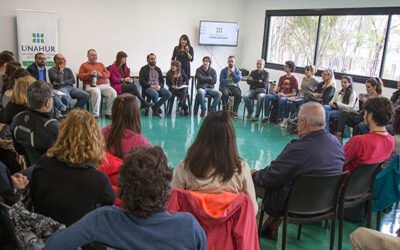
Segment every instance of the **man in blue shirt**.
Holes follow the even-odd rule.
[[[28,66],[27,70],[32,76],[38,80],[42,80],[47,81],[46,66],[45,68],[46,59],[45,55],[42,53],[40,52],[35,55],[35,62]]]
[[[66,229],[58,231],[47,240],[45,249],[73,249],[91,242],[99,242],[118,249],[207,249],[207,242],[205,233],[197,221],[191,214],[182,212],[170,213],[166,211],[165,206],[169,198],[171,190],[170,184],[173,171],[167,166],[167,159],[161,147],[157,146],[150,148],[142,146],[132,150],[125,156],[123,164],[119,167],[119,178],[117,183],[119,187],[119,195],[124,207],[124,210],[114,206],[110,207],[105,206],[94,210]]]
[[[220,76],[220,85],[219,87],[222,94],[222,101],[224,110],[227,111],[227,104],[229,96],[234,96],[234,101],[232,113],[233,117],[237,118],[237,113],[241,99],[241,91],[238,84],[241,79],[241,74],[240,70],[235,67],[235,56],[228,56],[228,66],[221,71]]]

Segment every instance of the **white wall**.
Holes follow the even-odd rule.
[[[66,56],[68,66],[75,72],[79,69],[80,64],[87,60],[86,53],[89,48],[95,48],[98,53],[98,60],[103,62],[106,66],[112,64],[118,51],[123,50],[128,54],[128,66],[137,73],[142,65],[146,64],[146,55],[152,51],[157,55],[158,65],[163,71],[167,71],[174,46],[178,44],[179,37],[184,33],[188,35],[194,48],[195,55],[192,65],[192,75],[201,62],[201,58],[206,55],[213,54],[214,66],[218,72],[221,67],[225,67],[228,55],[237,55],[242,47],[220,47],[198,46],[198,29],[200,20],[230,21],[236,21],[240,24],[243,19],[243,10],[246,2],[238,0],[206,0],[198,1],[176,0],[154,0],[148,1],[126,0],[43,0],[39,1],[21,0],[0,0],[0,29],[2,35],[0,41],[0,50],[8,49],[17,52],[16,18],[16,9],[23,9],[53,11],[59,13],[59,38],[60,52]]]

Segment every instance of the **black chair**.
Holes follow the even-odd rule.
[[[169,116],[170,115],[171,115],[174,103],[175,103],[175,98],[179,99],[174,95],[173,93],[171,97],[168,101],[167,108]],[[187,103],[189,114],[191,110],[191,107],[190,98],[188,94],[187,93],[186,98]]]
[[[256,98],[252,98],[250,101],[250,105],[254,107],[255,100],[256,101],[258,102],[258,99]],[[264,103],[263,105],[264,100],[263,98],[261,102],[262,102],[261,106],[262,105],[261,107],[260,116],[262,116],[264,108]],[[244,106],[243,113],[243,121],[245,118],[245,114],[247,109],[245,104]],[[258,105],[258,103],[256,104]]]
[[[23,249],[21,246],[21,245],[15,234],[15,227],[13,222],[10,217],[8,212],[10,208],[9,206],[2,202],[2,199],[0,202],[0,213],[1,219],[4,223],[8,232],[11,237],[11,240],[14,248],[19,249]]]
[[[151,97],[145,94],[145,92],[143,88],[142,87],[142,91],[141,93],[144,100],[145,98],[146,102],[151,103],[152,101]],[[164,106],[164,111],[165,113],[168,112],[167,109],[168,111],[167,106],[167,102],[168,102],[168,101],[163,104]],[[146,109],[145,112],[145,116],[148,116],[149,113],[149,109]]]
[[[372,207],[373,197],[373,188],[376,176],[381,169],[382,162],[378,163],[370,164],[362,164],[358,165],[356,169],[352,173],[347,180],[345,186],[342,191],[339,202],[339,226],[338,249],[340,250],[342,247],[343,225],[344,213],[344,209],[347,208],[353,207],[362,203],[367,202],[366,206],[367,214],[367,227],[370,228],[371,220]]]
[[[348,171],[329,175],[302,175],[298,177],[291,190],[285,205],[284,216],[282,239],[282,249],[286,249],[286,245],[287,227],[288,223],[299,224],[297,238],[299,241],[301,234],[302,224],[314,223],[331,219],[331,230],[330,249],[333,249],[335,236],[335,225],[337,213],[337,206],[341,187],[347,174]],[[264,201],[261,208],[261,213],[259,226],[260,234],[264,213]]]

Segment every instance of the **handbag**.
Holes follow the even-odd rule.
[[[322,103],[323,100],[314,96],[311,92],[306,92],[304,95],[304,100],[305,98],[306,102],[315,102]]]

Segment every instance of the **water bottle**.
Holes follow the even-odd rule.
[[[97,83],[97,72],[94,76],[93,74],[92,77],[91,87],[96,87]]]

